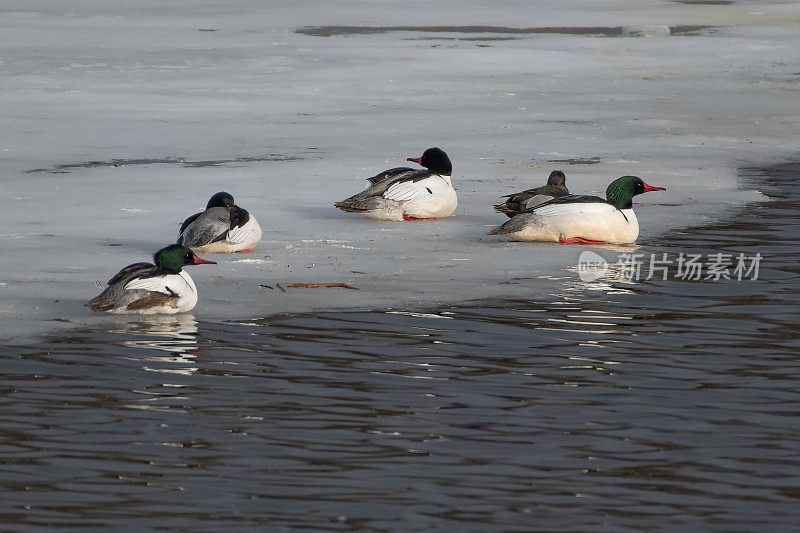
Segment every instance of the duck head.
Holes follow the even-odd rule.
[[[211,197],[207,205],[206,209],[214,207],[225,207],[230,208],[235,206],[234,199],[232,195],[226,192],[218,192]]]
[[[181,272],[183,266],[201,264],[216,264],[215,262],[202,259],[196,256],[191,249],[182,245],[174,244],[161,249],[156,252],[153,257],[155,265],[175,273]]]
[[[450,176],[452,173],[452,165],[450,159],[444,151],[437,147],[433,147],[426,150],[420,158],[408,158],[407,160],[417,163],[426,168],[432,173],[446,176]]]
[[[554,170],[556,171],[552,171],[548,179],[547,185],[553,186],[566,189],[565,183],[566,179],[564,172],[559,170]]]
[[[632,208],[632,200],[633,196],[646,192],[660,190],[666,190],[666,188],[650,186],[638,177],[634,176],[624,176],[615,180],[607,187],[606,194],[606,199],[610,204],[619,209],[628,209]]]

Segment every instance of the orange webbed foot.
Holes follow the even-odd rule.
[[[561,238],[559,242],[566,244],[608,244],[604,241],[598,241],[586,239],[579,237],[573,237],[571,238]]]

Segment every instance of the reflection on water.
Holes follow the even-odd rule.
[[[110,330],[109,333],[142,336],[146,339],[127,340],[121,341],[122,345],[137,349],[135,358],[142,361],[168,363],[164,367],[158,368],[143,366],[147,371],[186,374],[190,374],[198,370],[196,366],[184,366],[194,364],[198,348],[197,339],[198,327],[194,316],[189,314],[180,315],[150,316],[135,322],[125,323],[123,327]],[[166,352],[170,355],[149,352],[151,350]]]
[[[132,348],[130,355],[119,355],[141,365],[143,371],[167,374],[190,375],[198,371],[196,358],[198,351],[198,326],[194,316],[190,314],[179,315],[160,315],[148,316],[119,324],[108,332],[126,339],[131,336],[144,337],[131,340],[120,340],[119,345]],[[156,383],[147,380],[141,387],[131,389],[132,393],[138,395],[135,403],[124,404],[124,408],[159,411],[184,411],[183,407],[176,406],[176,402],[185,402],[191,399],[184,385],[166,382]]]
[[[197,363],[198,343],[197,339],[198,331],[197,322],[192,314],[179,315],[155,315],[138,318],[134,321],[124,323],[108,331],[126,338],[130,336],[145,337],[145,339],[121,340],[119,344],[133,349],[131,355],[119,355],[141,364],[144,371],[167,374],[190,375],[198,371]],[[190,400],[183,384],[165,383],[143,385],[130,391],[138,395],[137,403],[124,404],[124,408],[160,411],[182,411],[183,407],[176,407],[175,403]],[[167,400],[170,405],[163,405]]]
[[[577,267],[572,267],[566,270],[575,273],[575,278],[565,280],[564,286],[559,288],[566,294],[573,294],[577,299],[582,300],[592,297],[593,294],[598,292],[603,294],[612,295],[617,295],[634,294],[640,285],[637,281],[620,278],[619,273],[619,267],[610,263],[602,278],[591,281],[584,281],[579,278]]]
[[[7,348],[1,384],[3,474],[0,478],[0,521],[9,529],[116,527],[126,529],[273,530],[653,530],[794,530],[798,521],[800,365],[800,320],[797,313],[800,194],[793,192],[800,165],[787,165],[741,171],[773,200],[748,207],[737,218],[641,244],[644,253],[726,251],[764,254],[762,273],[756,281],[613,280],[581,281],[576,271],[552,277],[553,292],[537,301],[496,300],[421,310],[276,316],[236,323],[211,324],[185,316],[115,322],[114,329],[82,329],[45,338],[37,348]]]

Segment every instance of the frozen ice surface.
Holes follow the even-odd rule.
[[[139,2],[5,0],[0,8],[0,89],[2,216],[0,239],[0,340],[7,342],[58,326],[128,319],[94,315],[83,306],[121,266],[148,259],[154,250],[175,241],[181,220],[202,208],[212,194],[225,189],[260,220],[265,236],[255,254],[213,255],[219,266],[189,267],[201,295],[193,314],[205,320],[247,319],[279,313],[341,308],[411,308],[484,297],[540,298],[568,290],[578,282],[573,268],[582,247],[512,242],[485,233],[506,219],[490,207],[503,195],[544,183],[551,169],[563,169],[571,192],[600,194],[619,175],[634,174],[669,190],[636,197],[635,205],[642,229],[639,241],[654,241],[663,232],[724,216],[730,209],[763,196],[738,187],[735,168],[743,162],[794,156],[800,141],[797,98],[800,8],[798,3],[766,2],[710,5],[663,1],[490,2],[458,1]],[[331,204],[364,188],[366,178],[437,145],[451,156],[460,203],[455,216],[437,221],[408,223],[379,222],[336,210]],[[344,282],[361,289],[278,289],[294,282]]]

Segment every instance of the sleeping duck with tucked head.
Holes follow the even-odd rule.
[[[207,204],[205,211],[193,215],[185,220],[180,229],[177,244],[188,246],[197,253],[219,253],[252,252],[262,236],[262,231],[258,222],[249,212],[235,204],[233,196],[226,192],[218,192],[211,197]]]

